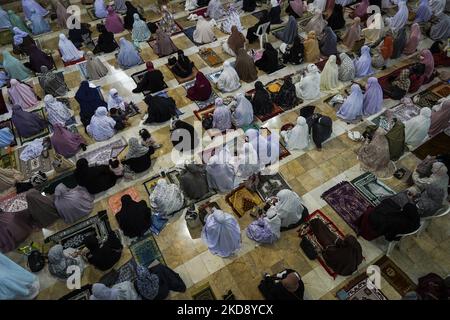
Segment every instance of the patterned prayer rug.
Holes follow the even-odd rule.
[[[83,247],[85,238],[92,235],[96,236],[101,244],[107,240],[109,232],[111,232],[111,228],[106,209],[97,214],[81,221],[48,237],[43,241],[46,243],[61,244],[65,249],[70,247],[77,249]]]
[[[202,59],[211,67],[215,67],[219,66],[223,64],[223,62],[222,58],[219,57],[215,51],[210,48],[203,48],[205,49],[200,49],[199,54]]]
[[[149,195],[152,193],[153,189],[158,181],[159,180],[162,178],[159,174],[151,178],[143,183],[147,193]]]
[[[279,191],[286,189],[291,190],[291,188],[285,180],[280,173],[273,175],[260,175],[259,182],[256,190],[260,197],[264,200],[276,195]]]
[[[248,189],[243,185],[230,192],[225,198],[226,202],[230,205],[234,212],[239,218],[249,211],[257,208],[264,204],[264,202],[257,193],[253,192]]]
[[[174,21],[175,25],[175,29],[174,30],[171,34],[170,36],[173,36],[183,32],[183,28],[175,19]],[[155,40],[155,34],[152,34],[150,39],[149,41]],[[153,22],[158,25],[160,20],[156,21]]]
[[[423,160],[427,155],[435,156],[436,155],[450,153],[450,137],[443,132],[441,132],[424,143],[411,152],[419,158]]]
[[[429,89],[427,89],[413,97],[413,101],[417,106],[421,108],[426,107],[432,108],[437,102],[437,101],[442,98],[438,95],[434,93]]]
[[[199,46],[203,44],[199,43],[198,43],[194,41],[193,35],[195,30],[196,30],[196,26],[193,26],[188,28],[183,30],[183,31],[186,36],[195,46]]]
[[[207,283],[200,288],[197,291],[193,292],[192,296],[193,300],[217,300],[215,295],[212,289],[209,284],[210,283]]]
[[[432,87],[432,92],[440,96],[441,97],[446,97],[450,95],[450,85],[447,83],[437,83],[435,87],[433,89]]]
[[[11,119],[7,120],[0,122],[0,129],[2,129],[8,127],[13,135],[14,137],[14,138],[10,145],[12,147],[17,145],[17,137]]]
[[[204,109],[214,104],[217,97],[218,98],[219,97],[215,91],[213,89],[212,92],[209,98],[205,101],[192,100],[194,101],[200,110],[203,109]],[[192,81],[187,82],[182,85],[185,89],[186,91],[190,88],[194,86],[196,80],[192,80]]]
[[[178,82],[180,84],[182,84],[192,80],[195,79],[196,76],[198,72],[198,70],[195,66],[193,67],[191,75],[185,78],[180,78],[179,76],[172,72],[171,67],[170,69],[169,65],[166,65],[169,70],[171,71],[175,78]]]
[[[142,266],[147,267],[156,259],[162,264],[166,264],[161,252],[152,234],[150,234],[143,239],[133,244],[129,247],[132,254],[136,262]]]
[[[213,114],[213,113],[215,109],[215,105],[211,105],[205,108],[201,108],[200,110],[194,110],[193,112],[195,116],[196,116],[199,121],[203,121],[206,115],[207,116],[209,114]]]
[[[361,274],[354,279],[348,284],[347,284],[343,290],[347,293],[347,298],[344,300],[388,300],[386,296],[379,289],[374,286],[367,286],[368,278],[366,274]]]
[[[208,213],[208,210],[211,210],[212,208],[221,209],[217,202],[213,201],[214,202],[207,202],[203,204],[198,207],[199,218],[202,224],[204,225],[205,223],[205,218]]]
[[[79,289],[74,290],[60,298],[59,300],[90,300],[90,296],[92,295],[92,285],[90,284],[86,284],[88,285],[85,285]]]
[[[17,161],[15,153],[11,148],[11,150],[3,149],[3,147],[0,151],[0,167],[3,168],[10,168],[17,169],[18,167]]]
[[[286,147],[285,143],[280,134],[279,139],[279,160],[281,160],[286,157],[290,155],[290,153]],[[261,127],[260,130],[260,134],[266,138],[267,139],[270,137],[271,133],[270,129],[263,127]]]
[[[79,153],[75,156],[77,160],[84,158],[88,160],[89,164],[95,164],[100,165],[107,164],[110,159],[116,157],[127,147],[127,143],[122,136],[121,138],[99,147],[85,152]]]
[[[113,269],[101,277],[98,282],[103,284],[108,287],[111,287],[116,284],[126,281],[134,282],[136,278],[136,263],[134,259],[130,259],[130,260],[117,269]]]
[[[215,84],[216,84],[223,70],[223,69],[216,71],[212,73],[207,74],[206,76],[209,80]]]
[[[375,265],[379,266],[383,278],[387,280],[392,287],[402,296],[411,291],[414,291],[416,287],[416,284],[391,260],[388,257],[384,256],[374,263]]]
[[[359,176],[351,181],[351,183],[373,206],[377,206],[380,202],[380,199],[387,196],[395,195],[395,192],[385,184],[377,180],[377,177],[372,173],[368,172]]]
[[[393,108],[389,109],[379,116],[371,120],[371,122],[378,126],[378,125],[386,130],[390,130],[390,125],[388,119],[394,118],[394,117],[404,123],[410,119],[416,116],[420,113],[420,108],[413,104],[408,106],[403,104],[399,104]]]
[[[5,212],[18,212],[24,210],[28,208],[28,204],[25,197],[26,193],[15,194],[13,193],[4,198],[0,201],[0,209]]]
[[[146,74],[147,70],[142,70],[142,71],[132,74],[131,77],[134,81],[136,84],[136,85],[141,81],[145,74]],[[146,96],[152,93],[149,91],[144,91],[141,93],[145,96]],[[164,81],[164,86],[162,90],[161,91],[169,87],[167,85]]]
[[[130,195],[133,200],[134,201],[139,202],[141,199],[139,194],[135,188],[132,187],[124,191],[117,193],[109,198],[108,200],[108,204],[111,211],[114,215],[118,213],[121,209],[122,206],[121,199],[124,195]]]
[[[20,157],[21,153],[24,151],[25,147],[21,147],[23,148],[18,149],[19,169],[24,175],[25,177],[30,178],[33,173],[40,171],[45,172],[43,173],[48,172],[52,170],[53,168],[51,162],[52,160],[50,156],[48,158],[44,158],[42,154],[39,157],[26,161],[21,160]]]
[[[327,273],[335,279],[338,274],[328,266],[320,253],[326,248],[323,248],[311,229],[309,223],[304,223],[300,226],[299,235],[301,237],[306,237],[311,243],[314,247],[318,255],[317,259],[319,263],[323,266]],[[338,237],[342,239],[345,238],[343,234],[333,222],[319,210],[317,210],[307,217],[306,222],[309,222],[314,219],[319,219],[328,227],[330,231]]]
[[[48,126],[44,128],[44,130],[30,137],[21,137],[19,134],[19,139],[21,144],[23,145],[25,143],[33,140],[39,138],[47,136],[50,132]],[[30,111],[33,113],[35,113],[40,117],[45,120],[47,120],[45,116],[44,110],[41,107],[41,109]]]
[[[90,7],[86,8],[87,13],[91,19],[92,21],[99,20],[101,19],[99,17],[98,19],[95,15],[95,8],[93,7]]]
[[[398,77],[403,69],[408,69],[413,65],[411,64],[405,66],[401,67],[386,75],[378,78],[378,81],[380,85],[383,89],[383,95],[384,99],[386,99],[390,98],[389,91],[385,89],[390,88],[390,83]]]
[[[343,181],[325,192],[321,196],[346,222],[355,232],[358,232],[358,221],[361,216],[371,204],[368,200],[361,195],[348,181]]]
[[[85,61],[82,62],[77,64],[77,66],[79,70],[82,77],[86,80],[88,80],[87,67],[87,62]]]

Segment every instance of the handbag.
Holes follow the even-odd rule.
[[[301,242],[300,241],[300,246],[303,251],[307,257],[311,260],[315,260],[318,256],[318,254],[314,246],[309,239],[305,236],[303,236]]]
[[[29,253],[28,257],[27,262],[29,269],[33,272],[38,272],[42,270],[44,268],[45,264],[45,260],[42,254],[37,250],[33,250]]]
[[[68,170],[75,166],[74,165],[74,164],[63,156],[59,154],[55,154],[55,157],[53,161],[52,162],[52,166],[57,173],[60,173]]]

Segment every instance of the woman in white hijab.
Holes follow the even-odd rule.
[[[315,64],[309,64],[304,75],[301,78],[299,82],[295,84],[297,96],[305,100],[312,100],[320,97],[320,90],[321,76],[319,70]]]
[[[170,184],[164,179],[160,179],[157,183],[149,197],[150,201],[150,205],[153,210],[157,213],[163,216],[167,216],[178,211],[183,207],[184,203],[184,197],[182,193],[180,188],[175,184]]]
[[[224,131],[232,128],[232,123],[231,112],[227,106],[223,104],[223,99],[221,98],[216,98],[215,103],[215,109],[213,113],[213,128],[217,129],[221,131]]]
[[[104,141],[109,139],[114,135],[116,131],[114,128],[117,122],[111,118],[108,114],[106,107],[98,107],[91,119],[90,124],[86,128],[86,130],[92,138],[96,141]]]
[[[109,90],[108,105],[108,112],[112,108],[120,109],[121,111],[126,112],[126,105],[125,101],[119,94],[117,90],[118,89],[113,88]]]
[[[361,30],[362,34],[365,38],[365,45],[369,45],[375,43],[381,38],[384,33],[384,22],[382,17],[380,13],[375,13],[372,22],[365,28]]]
[[[267,139],[260,134],[258,130],[254,129],[250,129],[246,131],[246,140],[252,145],[258,156],[258,163],[263,166],[275,163],[279,158],[279,135],[273,134]]]
[[[64,249],[62,245],[58,244],[52,247],[48,252],[48,269],[51,274],[59,279],[64,280],[68,278],[71,273],[69,272],[68,268],[73,265],[74,266],[78,266],[82,272],[84,268],[84,262],[80,256],[74,257],[73,255],[76,251],[75,249],[71,248]]]
[[[308,125],[305,118],[300,115],[297,119],[297,123],[292,129],[285,131],[281,131],[281,135],[286,142],[288,150],[302,150],[308,147],[309,141],[309,130]]]
[[[69,62],[78,60],[82,58],[84,54],[84,52],[77,49],[74,45],[71,40],[67,39],[65,35],[60,33],[59,38],[59,43],[58,45],[62,60],[65,62]]]
[[[92,289],[92,295],[90,296],[90,300],[140,300],[139,296],[136,291],[133,284],[129,281],[124,281],[114,285],[110,288],[101,283],[97,283],[93,284]]]
[[[235,175],[233,167],[227,160],[224,156],[219,155],[215,155],[210,158],[206,167],[207,177],[209,188],[217,191],[223,193],[231,191],[235,186]]]
[[[224,10],[222,4],[220,0],[211,0],[208,4],[207,10],[205,14],[205,16],[209,17],[217,21],[218,20],[224,15]]]
[[[232,114],[232,121],[235,126],[239,128],[241,128],[244,126],[250,125],[253,121],[254,116],[253,113],[253,107],[250,101],[245,97],[243,93],[239,93],[236,97],[237,106]]]
[[[386,18],[386,22],[387,22],[389,27],[395,35],[405,26],[408,20],[409,11],[405,0],[399,0],[398,5],[398,10],[395,15],[391,18],[390,17]]]
[[[420,111],[420,114],[417,116],[412,118],[405,122],[405,142],[410,150],[412,150],[419,146],[424,140],[428,136],[428,132],[431,124],[431,109],[427,107],[423,107]]]
[[[308,215],[308,211],[303,205],[300,196],[294,192],[287,189],[285,189],[278,192],[276,196],[272,201],[275,202],[269,209],[267,212],[267,215],[272,216],[273,213],[269,211],[274,211],[278,215],[281,220],[281,231],[288,230],[298,226],[305,220]]]
[[[427,186],[432,186],[443,191],[444,193],[444,204],[447,203],[448,193],[449,178],[448,174],[448,170],[444,163],[436,161],[432,164],[431,171],[431,175],[428,177],[423,177],[421,178],[416,170],[413,172],[412,176],[415,186],[421,190],[421,191],[426,190]]]
[[[223,92],[231,92],[236,90],[241,87],[240,79],[236,71],[233,67],[229,61],[225,61],[223,65],[223,70],[218,79],[216,84],[218,89]]]
[[[269,210],[265,215],[260,217],[255,221],[250,224],[247,228],[247,236],[251,239],[259,243],[272,244],[280,238],[281,219],[277,214],[275,210]]]
[[[73,115],[70,109],[66,105],[59,101],[51,95],[47,95],[44,97],[45,109],[47,113],[47,118],[49,122],[53,125],[60,124],[65,127],[67,121],[71,119]]]
[[[336,57],[335,55],[331,55],[325,65],[323,70],[322,71],[320,79],[320,89],[323,91],[335,91],[341,86],[341,82],[339,80],[339,70],[338,66],[336,62]]]
[[[208,214],[205,220],[205,225],[202,231],[201,237],[208,247],[209,250],[214,254],[225,258],[233,255],[240,249],[241,245],[240,227],[238,221],[230,214],[214,208],[212,213]]]
[[[196,28],[193,34],[193,38],[195,42],[199,44],[203,44],[210,43],[216,40],[215,33],[214,35],[213,29],[213,25],[214,25],[212,21],[207,21],[203,16],[199,16],[198,20],[197,21]]]
[[[256,173],[261,169],[258,163],[258,156],[256,151],[250,143],[247,142],[243,144],[241,151],[235,159],[233,159],[233,164],[235,168],[237,178],[244,180],[248,179],[252,175]]]
[[[324,19],[321,10],[316,10],[312,12],[314,13],[314,15],[311,19],[306,25],[304,29],[305,32],[308,33],[313,30],[316,34],[317,35],[321,35],[323,31],[323,30],[328,23]]]

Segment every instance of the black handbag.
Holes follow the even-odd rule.
[[[37,250],[32,250],[28,256],[28,261],[27,259],[29,269],[33,272],[38,272],[42,270],[44,268],[45,264],[45,260],[42,254]]]
[[[307,237],[303,236],[301,242],[300,241],[300,246],[303,251],[307,257],[311,260],[315,260],[318,256],[318,254],[314,246],[309,240]]]

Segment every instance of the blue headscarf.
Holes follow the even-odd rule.
[[[117,59],[120,66],[127,69],[143,63],[143,62],[139,54],[136,49],[131,42],[128,41],[124,38],[120,38],[119,43],[120,47]]]
[[[363,95],[360,86],[357,84],[353,84],[351,87],[351,93],[342,105],[337,113],[337,116],[346,121],[352,121],[363,115]]]
[[[371,62],[370,48],[367,46],[363,46],[361,49],[361,56],[355,60],[354,64],[355,66],[355,76],[360,78],[363,77],[373,74],[373,70],[372,67]]]
[[[420,3],[417,9],[415,18],[414,22],[419,23],[424,23],[429,21],[432,15],[432,12],[428,0],[420,0]]]
[[[44,34],[42,33],[50,32],[51,28],[49,24],[44,18],[44,17],[39,14],[34,10],[32,10],[32,15],[30,19],[30,20],[32,24],[32,33],[35,35]]]

